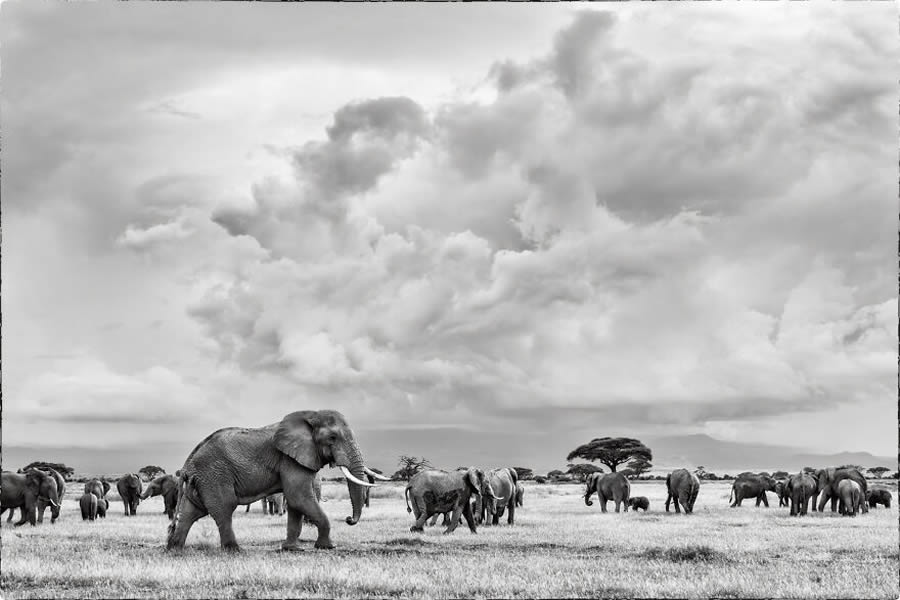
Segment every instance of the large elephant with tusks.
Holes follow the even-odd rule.
[[[367,468],[353,433],[343,415],[333,410],[292,412],[279,422],[260,428],[225,428],[212,433],[191,452],[180,471],[181,485],[175,516],[169,528],[167,549],[182,548],[192,524],[207,514],[214,519],[219,531],[221,547],[236,552],[239,548],[232,526],[233,511],[240,504],[248,504],[282,491],[287,501],[287,536],[281,546],[283,550],[301,550],[298,541],[304,516],[318,528],[315,548],[331,550],[330,523],[314,493],[315,474],[326,465],[340,468],[346,478],[352,507],[352,515],[346,518],[347,525],[354,525],[359,521],[364,503],[365,488],[372,485],[365,480],[367,473],[378,479],[387,479]]]

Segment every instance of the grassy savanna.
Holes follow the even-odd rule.
[[[793,519],[770,493],[770,509],[755,508],[750,500],[734,510],[728,507],[729,483],[704,482],[693,516],[664,513],[664,482],[633,483],[632,494],[650,498],[650,512],[644,513],[601,513],[599,505],[584,506],[581,485],[528,484],[524,507],[518,510],[515,526],[483,527],[473,536],[463,523],[452,536],[443,536],[440,525],[417,535],[407,531],[413,520],[404,507],[403,484],[385,484],[375,489],[371,505],[355,528],[342,523],[351,510],[345,486],[328,482],[323,489],[336,550],[313,550],[314,529],[307,525],[301,536],[309,549],[296,553],[279,552],[287,517],[263,516],[258,502],[247,515],[240,506],[233,521],[242,552],[233,556],[220,551],[217,529],[208,517],[195,524],[180,555],[163,551],[167,524],[159,497],[141,503],[137,517],[125,518],[121,502],[113,498],[108,519],[82,523],[76,502],[81,485],[72,483],[57,524],[15,528],[2,523],[2,587],[5,598],[50,597],[528,597],[747,597],[898,598],[898,525],[896,504],[889,510],[878,508],[855,518],[842,518],[829,512]]]

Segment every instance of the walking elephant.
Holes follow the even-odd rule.
[[[153,497],[158,496],[162,496],[164,503],[164,512],[170,520],[174,519],[174,516],[178,493],[178,480],[174,475],[166,474],[155,478],[149,483],[140,496],[141,501]]]
[[[54,478],[57,484],[57,493],[60,506],[63,500],[65,492],[65,480],[61,474],[50,467],[39,469]],[[44,499],[39,497],[37,505],[37,522],[42,524],[46,508],[50,505]],[[59,508],[54,512],[51,507],[51,523],[55,522],[59,514]]]
[[[603,513],[607,513],[607,501],[612,500],[615,504],[615,512],[620,512],[620,506],[624,505],[624,511],[628,512],[628,502],[630,495],[630,482],[620,473],[615,472],[606,474],[600,473],[592,473],[587,480],[584,501],[587,506],[592,506],[591,495],[596,492]]]
[[[767,475],[752,475],[748,476],[744,476],[734,481],[731,492],[731,507],[741,506],[742,500],[746,498],[756,498],[756,504],[757,508],[762,502],[768,509],[768,502],[766,492],[770,491],[774,492],[776,483],[775,479]]]
[[[452,511],[450,521],[443,533],[451,534],[459,524],[460,516],[464,517],[472,533],[477,533],[476,523],[470,500],[473,496],[483,498],[489,507],[493,508],[496,498],[484,472],[474,467],[464,470],[450,472],[434,469],[420,471],[410,479],[404,493],[408,511],[413,513],[416,520],[410,531],[422,533],[425,522],[432,516]],[[412,506],[409,505],[412,496]]]
[[[93,521],[97,518],[98,510],[98,499],[93,493],[85,492],[80,498],[79,503],[82,519]]]
[[[863,499],[868,489],[866,480],[857,469],[849,468],[827,468],[816,471],[814,476],[817,481],[817,488],[821,496],[819,500],[818,509],[821,513],[824,509],[826,503],[830,498],[832,511],[835,513],[837,502],[840,497],[838,490],[839,482],[845,479],[851,479],[859,484]],[[868,513],[868,505],[863,501],[861,506],[863,513]]]
[[[840,514],[844,516],[856,516],[856,514],[865,503],[861,501],[865,496],[858,482],[850,478],[846,478],[838,481],[838,494],[840,505]]]
[[[877,505],[880,504],[889,509],[891,504],[892,496],[888,489],[877,489],[866,490],[865,498],[870,508],[876,508]]]
[[[649,508],[649,499],[643,496],[636,497],[630,497],[628,501],[628,507],[636,511],[640,508],[646,512]]]
[[[118,492],[123,502],[124,508],[124,514],[127,516],[136,516],[136,508],[140,502],[143,486],[139,476],[132,473],[127,473],[118,479],[116,484]]]
[[[476,522],[488,525],[498,525],[500,519],[507,510],[509,513],[507,519],[508,525],[513,525],[515,517],[515,502],[516,486],[518,482],[518,476],[515,470],[510,468],[498,468],[490,471],[485,474],[494,496],[494,502],[484,502],[476,498]]]
[[[808,473],[801,472],[791,477],[788,481],[785,487],[790,499],[790,516],[807,515],[810,503],[814,499],[817,489],[817,484],[815,479]]]
[[[36,523],[36,515],[39,498],[51,506],[52,521],[58,517],[60,506],[57,485],[55,479],[46,473],[35,469],[31,469],[21,474],[4,471],[0,483],[0,509],[13,511],[17,508],[21,508],[21,516],[19,521],[13,524],[18,527],[28,522],[33,527]]]
[[[373,474],[366,466],[354,435],[344,416],[333,410],[291,412],[279,422],[260,428],[225,428],[210,434],[190,453],[181,470],[182,482],[174,519],[169,526],[167,549],[182,548],[193,522],[209,514],[216,522],[222,547],[233,552],[239,549],[232,526],[233,511],[240,504],[248,504],[278,492],[283,492],[288,504],[287,535],[281,546],[283,550],[301,550],[298,542],[304,514],[319,529],[315,548],[330,549],[334,547],[330,535],[330,523],[314,493],[314,484],[317,472],[326,465],[340,468],[347,480],[353,515],[346,518],[347,525],[355,525],[360,519],[364,501],[364,489],[372,485],[364,480],[366,473]],[[387,479],[374,473],[375,479]]]
[[[524,500],[524,492],[525,492],[523,483],[519,480],[516,484],[516,490],[515,501],[517,507],[522,507]]]
[[[700,481],[697,475],[685,469],[678,469],[669,474],[666,479],[667,493],[667,498],[665,504],[665,511],[669,512],[670,501],[674,500],[675,512],[680,513],[679,505],[684,508],[685,514],[691,514],[700,489]]]

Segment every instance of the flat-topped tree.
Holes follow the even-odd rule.
[[[144,475],[147,481],[151,481],[158,476],[165,474],[165,470],[160,467],[152,465],[148,465],[138,470],[138,475]]]
[[[881,466],[873,467],[866,470],[876,478],[883,478],[884,474],[891,470],[890,468]]]
[[[574,458],[581,458],[591,461],[598,461],[608,467],[611,472],[616,472],[619,465],[639,458],[648,461],[652,461],[652,451],[637,439],[620,437],[616,438],[605,437],[593,439],[589,442],[578,447],[568,454],[567,458],[570,462]]]
[[[603,472],[603,469],[595,465],[588,463],[581,463],[577,464],[572,464],[566,465],[570,468],[565,473],[576,477],[581,481],[585,481],[586,478],[593,473]]]

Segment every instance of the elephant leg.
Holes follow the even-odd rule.
[[[232,492],[231,498],[227,498],[217,504],[215,508],[209,511],[210,515],[216,523],[220,536],[220,544],[222,548],[228,551],[236,552],[240,550],[232,526],[232,515],[237,506],[237,499]]]
[[[682,494],[680,493],[673,497],[673,501],[674,507],[676,514],[680,514],[681,510],[680,506],[683,504],[682,499]]]
[[[459,523],[463,508],[459,503],[454,508],[452,512],[451,521],[448,527],[444,530],[443,534],[451,534],[457,527]]]
[[[477,532],[474,514],[473,515],[471,504],[466,502],[463,508],[462,513],[471,532],[472,533],[477,533]]]
[[[435,513],[433,517],[427,522],[428,526],[435,526],[437,520],[440,515],[440,513]]]
[[[423,532],[425,523],[430,515],[425,511],[421,511],[420,515],[416,520],[413,526],[409,527],[411,532]]]
[[[37,525],[36,524],[36,508],[33,504],[30,508],[25,506],[21,507],[21,517],[19,521],[14,524],[15,528],[25,524],[26,522],[33,526]]]
[[[512,497],[509,504],[508,509],[509,514],[507,521],[509,525],[513,525],[515,516],[515,501],[514,497]]]
[[[312,477],[295,483],[290,481],[284,482],[284,494],[288,499],[289,521],[288,536],[284,543],[290,546],[292,541],[296,544],[296,540],[299,535],[300,529],[298,524],[296,535],[292,536],[290,524],[291,518],[291,508],[306,516],[309,521],[318,528],[318,535],[314,547],[318,549],[333,549],[334,546],[330,538],[330,523],[315,495]]]
[[[667,498],[665,504],[665,512],[669,512],[670,508],[670,504],[672,499],[672,496],[670,492],[667,492]]]
[[[838,499],[837,495],[832,495],[831,500],[831,512],[835,512]]]
[[[605,495],[601,494],[600,495],[598,491],[599,501],[602,513],[607,513],[607,505],[608,499]]]
[[[37,523],[43,523],[44,514],[48,505],[44,502],[42,500],[38,500],[37,505]]]
[[[195,505],[185,498],[182,498],[176,511],[175,517],[170,526],[167,544],[167,549],[179,549],[184,547],[187,536],[193,524],[199,519],[208,514],[206,510]]]
[[[281,547],[282,551],[296,551],[301,549],[299,543],[299,537],[302,530],[304,515],[300,511],[293,508],[289,504],[287,510],[288,515],[287,524],[287,529],[286,538]]]
[[[686,514],[690,514],[691,511],[690,506],[690,502],[689,498],[687,494],[680,497],[682,507],[685,513]]]

